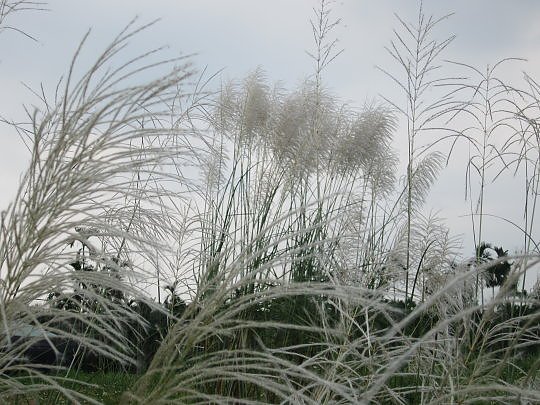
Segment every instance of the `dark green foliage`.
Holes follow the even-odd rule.
[[[476,251],[477,263],[483,264],[493,260],[499,260],[499,262],[488,267],[485,273],[485,279],[486,287],[503,286],[511,270],[511,265],[507,260],[501,261],[503,258],[508,256],[508,250],[505,250],[501,247],[494,246],[483,241],[477,248]],[[494,251],[497,257],[493,257],[490,251]],[[512,289],[516,289],[517,285]]]
[[[128,261],[122,261],[117,257],[112,257],[101,266],[94,264],[87,253],[88,247],[84,245],[77,253],[76,260],[70,263],[75,272],[76,285],[73,291],[53,292],[48,295],[49,305],[54,308],[64,310],[68,313],[84,313],[89,314],[110,311],[109,304],[114,304],[115,311],[120,317],[112,317],[112,322],[117,322],[118,338],[128,341],[136,355],[136,360],[135,364],[130,365],[110,360],[101,354],[93,352],[91,348],[81,347],[75,342],[69,342],[70,353],[78,353],[74,363],[86,371],[105,371],[116,372],[120,371],[135,372],[142,372],[147,368],[169,329],[182,315],[186,308],[184,300],[176,294],[172,286],[165,287],[170,293],[163,304],[158,306],[153,303],[138,299],[129,299],[123,290],[90,282],[83,277],[77,278],[77,272],[100,272],[108,274],[113,278],[120,280],[120,268],[127,266]],[[68,316],[61,322],[57,322],[57,326],[72,333],[89,334],[87,326],[77,318]],[[116,339],[97,334],[93,332],[91,338],[107,341],[108,345],[115,346],[119,343]],[[133,316],[124,316],[131,313]],[[119,311],[125,312],[123,316]]]
[[[63,379],[62,386],[75,391],[105,405],[116,405],[121,403],[120,398],[122,393],[128,389],[136,382],[137,376],[132,374],[121,372],[90,372],[79,371],[75,372],[69,372],[66,376],[69,381]],[[35,394],[31,393],[14,396],[9,403],[14,404],[26,405],[31,404],[42,404],[68,405],[74,403],[54,390],[50,390]],[[26,380],[22,380],[23,384],[32,382],[29,376]],[[83,401],[84,404],[90,403]]]

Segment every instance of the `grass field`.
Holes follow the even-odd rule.
[[[155,61],[161,50],[143,51],[130,43],[152,28],[129,23],[85,71],[81,67],[87,36],[51,97],[36,91],[41,106],[28,111],[28,123],[9,123],[28,147],[29,163],[13,200],[0,217],[0,403],[242,404],[267,403],[304,404],[540,404],[540,283],[525,289],[525,280],[540,262],[540,248],[535,239],[535,212],[540,191],[540,84],[527,74],[520,88],[507,85],[493,73],[510,59],[483,70],[461,63],[467,77],[437,77],[446,48],[453,38],[433,34],[443,18],[428,17],[420,5],[417,19],[410,24],[399,18],[388,51],[395,65],[381,71],[397,86],[400,96],[354,109],[326,89],[323,78],[328,64],[339,54],[333,34],[340,21],[331,14],[332,2],[321,0],[312,15],[314,73],[290,90],[269,82],[260,68],[241,80],[216,84],[195,73],[187,57]],[[442,219],[423,211],[426,198],[459,142],[468,150],[465,185],[470,210],[473,257],[460,257],[461,241],[453,236]],[[515,175],[524,184],[522,223],[511,223],[522,232],[522,252],[512,255],[499,244],[488,243],[487,184],[495,184],[501,173]],[[54,346],[51,355],[61,368],[50,365],[38,370],[29,355],[32,346],[46,342]],[[0,0],[0,29],[11,13],[39,8],[39,2]],[[401,165],[393,141],[399,130],[408,151]],[[132,46],[139,56],[125,56]]]

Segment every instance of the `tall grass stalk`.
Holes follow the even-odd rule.
[[[489,181],[489,173],[493,172],[494,181],[509,165],[505,160],[504,155],[508,154],[506,139],[510,138],[516,131],[513,120],[512,105],[510,100],[515,90],[497,76],[497,68],[502,65],[514,59],[504,59],[491,66],[487,66],[485,72],[464,63],[452,62],[454,65],[463,67],[478,78],[476,79],[465,78],[451,85],[464,101],[457,102],[453,112],[452,118],[461,117],[467,122],[467,127],[459,130],[459,137],[466,140],[469,147],[469,160],[467,165],[466,176],[467,181],[466,188],[470,204],[471,223],[477,261],[481,260],[477,251],[484,240],[484,225],[486,214],[485,192]],[[482,303],[484,299],[481,274],[476,282],[476,296],[480,295]],[[474,178],[478,179],[479,185],[475,187]]]
[[[444,82],[447,78],[435,76],[440,67],[438,63],[441,54],[453,39],[453,35],[442,41],[434,40],[434,29],[450,15],[436,18],[424,14],[422,1],[420,3],[418,18],[415,23],[408,23],[396,15],[402,31],[394,30],[395,38],[386,49],[392,58],[397,62],[400,72],[395,74],[388,70],[379,68],[384,73],[397,85],[402,92],[405,100],[404,104],[394,100],[384,99],[407,120],[407,142],[408,148],[405,187],[406,240],[407,244],[405,263],[405,276],[404,285],[405,302],[411,298],[409,294],[412,273],[411,264],[411,233],[416,205],[423,199],[441,167],[442,155],[437,152],[432,152],[423,157],[421,155],[429,150],[425,149],[426,143],[419,145],[419,136],[433,127],[433,123],[447,109],[450,98],[445,95],[434,101],[428,100],[426,93]],[[426,144],[436,143],[433,139]]]

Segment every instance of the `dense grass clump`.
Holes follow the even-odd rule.
[[[325,67],[340,53],[331,38],[335,25],[327,1],[322,0],[313,17],[315,71],[297,89],[287,90],[271,85],[260,68],[243,80],[223,83],[218,92],[206,91],[185,59],[155,62],[156,49],[124,62],[122,51],[147,27],[126,26],[88,70],[79,73],[79,56],[85,37],[53,99],[43,98],[43,106],[29,113],[27,124],[13,124],[30,147],[31,160],[14,200],[0,215],[0,403],[358,403],[535,403],[540,401],[540,288],[524,289],[526,274],[540,260],[533,236],[538,179],[538,84],[527,75],[527,90],[508,86],[488,72],[477,85],[437,77],[442,54],[452,38],[437,43],[431,35],[442,20],[430,18],[420,9],[417,23],[402,21],[389,50],[398,68],[381,69],[404,91],[406,106],[390,99],[354,110],[324,88]],[[472,210],[475,256],[464,260],[457,255],[459,244],[440,218],[422,213],[423,202],[456,143],[466,141],[477,152],[467,164],[468,188],[473,190],[473,175],[479,177],[478,206]],[[484,186],[499,158],[502,170],[527,170],[524,253],[518,256],[485,242]],[[407,122],[408,159],[400,182],[398,154],[391,146],[401,118]],[[0,25],[9,14],[36,3],[0,1]],[[442,124],[449,135],[426,141],[425,133]],[[463,130],[453,126],[464,113],[478,124]],[[500,145],[495,140],[500,128],[512,128],[511,140]],[[37,346],[46,347],[48,358],[33,355]]]

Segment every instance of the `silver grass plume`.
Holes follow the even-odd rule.
[[[396,116],[386,107],[366,105],[362,111],[356,115],[350,114],[354,117],[343,132],[338,134],[338,138],[334,143],[334,151],[337,170],[344,172],[350,172],[361,171],[364,178],[375,188],[384,192],[393,189],[395,180],[395,167],[398,159],[392,149],[391,143],[396,126]]]
[[[115,68],[115,62],[128,42],[146,26],[135,28],[132,22],[108,46],[89,70],[77,75],[78,56],[88,36],[81,42],[65,79],[59,84],[53,101],[44,100],[44,109],[29,112],[29,124],[15,124],[31,154],[30,164],[23,177],[14,200],[1,215],[0,250],[0,321],[2,344],[12,348],[0,353],[0,373],[8,378],[1,378],[0,396],[6,401],[20,393],[54,388],[75,402],[86,397],[60,386],[53,376],[47,376],[29,364],[21,355],[25,347],[52,334],[67,339],[123,364],[133,363],[134,348],[121,332],[142,321],[119,302],[105,298],[99,291],[108,290],[122,291],[125,297],[141,297],[141,291],[124,280],[143,270],[124,260],[130,256],[126,246],[131,245],[130,251],[143,252],[152,247],[162,246],[163,235],[173,231],[163,222],[158,228],[154,226],[161,211],[152,209],[151,198],[163,197],[163,191],[133,187],[132,178],[134,173],[144,176],[150,172],[155,179],[174,177],[181,185],[182,179],[163,166],[169,161],[192,153],[184,148],[164,148],[150,146],[158,139],[167,139],[173,134],[172,129],[141,126],[141,122],[162,116],[167,110],[167,103],[179,96],[172,90],[191,76],[191,71],[183,58],[158,63],[150,60],[155,51],[147,52]],[[52,292],[73,294],[81,284],[99,286],[85,289],[85,293],[95,304],[96,311],[68,312],[43,303]],[[74,259],[73,253],[65,250],[73,242],[86,247],[90,259],[95,263],[96,271],[87,272],[75,271],[70,264]],[[18,324],[32,325],[41,332],[23,346],[11,345]],[[143,75],[163,68],[171,72],[146,83]],[[22,386],[19,381],[25,374],[37,377],[32,384]],[[122,215],[119,209],[127,201],[139,201]],[[112,277],[107,269],[113,269],[116,276]]]

